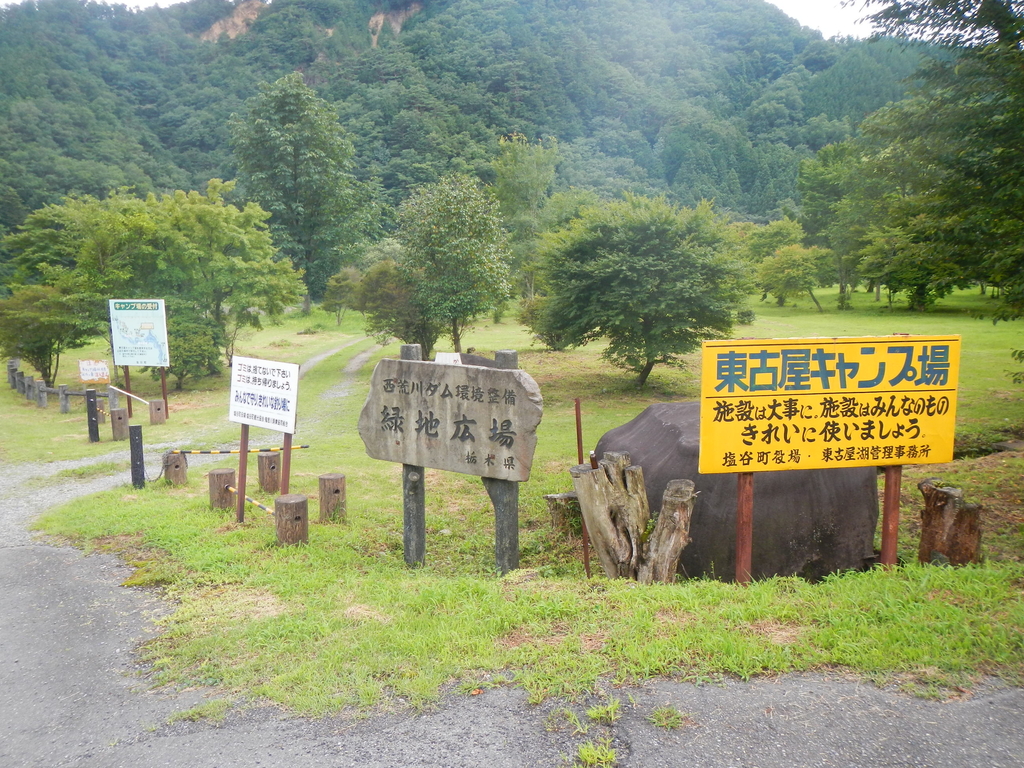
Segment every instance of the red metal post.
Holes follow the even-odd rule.
[[[169,416],[169,404],[167,390],[166,367],[161,367],[160,369],[162,397],[164,401],[164,413],[165,421]]]
[[[125,382],[125,391],[130,394],[132,392],[131,387],[129,370],[129,366],[122,366]],[[127,404],[128,416],[132,418],[133,414],[132,397],[128,395],[127,400]]]
[[[293,435],[289,433],[284,433],[281,461],[281,474],[280,495],[289,495],[290,470]]]
[[[246,483],[249,437],[249,424],[242,424],[241,426],[238,483],[236,503],[236,520],[239,524],[244,522]]]
[[[752,558],[753,481],[754,474],[748,473],[737,473],[737,507],[736,530],[736,556],[735,577],[736,583],[745,584],[751,581]]]
[[[882,533],[880,562],[885,567],[895,566],[897,562],[897,546],[900,505],[900,496],[902,476],[902,466],[885,466],[883,501],[883,510]]]
[[[585,520],[581,514],[581,521],[582,543],[585,573],[588,579],[592,577],[590,561],[590,550],[589,535]],[[575,398],[575,409],[578,456],[578,463],[582,465],[584,460],[581,413],[581,403],[580,398]]]

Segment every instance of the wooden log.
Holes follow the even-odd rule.
[[[30,376],[24,376],[24,390],[22,393],[26,400],[35,400],[35,392],[36,382],[34,377]]]
[[[59,406],[59,413],[64,414],[70,413],[71,409],[70,404],[70,396],[68,392],[68,386],[63,384],[58,386]]]
[[[236,485],[235,469],[231,468],[212,469],[208,474],[209,486],[210,506],[214,509],[231,509],[235,507],[235,495],[228,489]]]
[[[127,409],[111,409],[110,415],[113,440],[118,441],[128,439],[129,433],[129,421]]]
[[[149,401],[149,413],[151,425],[159,425],[166,423],[166,402],[161,399]]]
[[[924,498],[925,506],[921,514],[921,538],[919,543],[918,560],[923,563],[940,562],[958,566],[981,561],[980,547],[981,537],[980,516],[981,506],[964,502],[962,489],[941,486],[939,478],[930,478],[921,481],[918,486]]]
[[[646,543],[643,559],[638,574],[638,581],[645,583],[657,582],[674,583],[682,550],[690,543],[689,528],[696,497],[694,484],[691,480],[678,479],[669,481],[665,489],[662,506],[654,531]]]
[[[16,389],[18,393],[23,395],[25,392],[25,375],[23,371],[16,371]]]
[[[45,387],[45,383],[41,383],[36,390],[36,404],[38,408],[48,408],[48,394],[49,390]]]
[[[580,521],[582,517],[577,492],[566,492],[568,493],[548,494],[544,496],[551,519],[552,527],[565,533],[580,532]]]
[[[277,497],[275,501],[275,514],[277,538],[280,544],[289,545],[308,542],[308,498],[302,494],[290,494]]]
[[[258,482],[262,491],[269,494],[277,494],[280,489],[280,480],[281,476],[279,455],[276,453],[269,453],[266,452],[257,454],[258,474]]]
[[[111,411],[120,407],[119,402],[119,393],[114,389],[108,389],[106,396],[108,399],[108,406]]]
[[[319,476],[319,522],[324,523],[332,521],[345,522],[347,517],[346,482],[346,475],[337,473],[327,473]]]
[[[172,485],[178,486],[187,484],[187,457],[183,454],[174,454],[168,453],[163,456],[163,470],[164,476],[168,483]]]
[[[641,467],[630,465],[629,453],[607,452],[595,470],[588,465],[580,465],[570,470],[591,541],[608,578],[622,577],[635,578],[640,559],[642,537],[650,516]]]

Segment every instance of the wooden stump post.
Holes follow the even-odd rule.
[[[548,494],[544,496],[551,519],[552,527],[565,533],[570,533],[573,528],[572,520],[581,520],[581,514],[578,496],[575,491],[566,493]]]
[[[149,405],[150,425],[158,425],[166,423],[166,402],[163,400],[150,400]]]
[[[262,452],[257,454],[258,474],[258,482],[262,491],[269,494],[277,494],[281,488],[280,480],[281,476],[280,465],[280,458],[277,453],[269,452]]]
[[[648,583],[654,580],[673,582],[682,549],[689,543],[688,529],[695,497],[693,482],[686,480],[673,480],[667,486],[661,513],[653,535],[645,541],[644,536],[650,518],[650,514],[641,466],[631,466],[629,453],[607,452],[596,469],[588,465],[579,465],[570,470],[584,520],[603,569],[609,578],[634,578]]]
[[[128,439],[129,432],[128,428],[129,426],[128,413],[126,409],[120,409],[111,410],[110,415],[113,440],[118,441]]]
[[[166,453],[163,458],[163,466],[164,476],[168,483],[172,485],[178,486],[187,484],[187,457],[183,454],[178,454]]]
[[[35,392],[36,382],[34,377],[30,376],[26,376],[24,380],[25,388],[23,393],[26,400],[35,400]]]
[[[36,403],[38,408],[42,408],[44,409],[48,407],[48,392],[44,381],[37,388],[37,392]]]
[[[25,375],[23,371],[16,371],[16,389],[18,393],[23,395],[25,392]]]
[[[214,509],[231,509],[235,507],[235,495],[227,488],[236,486],[235,470],[231,468],[212,469],[208,474],[209,484],[210,507]]]
[[[70,404],[70,397],[68,393],[68,385],[62,385],[64,384],[58,386],[59,408],[59,413],[64,414],[70,413],[71,409]]]
[[[280,544],[289,545],[308,542],[308,498],[302,494],[290,494],[275,498],[275,514],[277,538]]]
[[[980,517],[981,506],[964,502],[962,489],[940,486],[941,480],[929,477],[918,484],[924,498],[925,506],[921,514],[921,537],[919,545],[918,558],[921,563],[941,562],[957,566],[980,562],[980,542],[981,538]]]
[[[332,521],[345,522],[347,517],[346,482],[345,474],[329,473],[319,476],[319,522],[326,523]]]

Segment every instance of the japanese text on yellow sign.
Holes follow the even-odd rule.
[[[947,462],[952,460],[960,347],[960,336],[890,336],[866,338],[733,340],[703,343],[699,472],[705,474]]]

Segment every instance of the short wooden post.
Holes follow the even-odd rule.
[[[22,394],[23,394],[26,400],[35,400],[35,387],[36,385],[35,378],[31,376],[25,376],[24,381],[25,386]]]
[[[20,362],[14,359],[9,359],[7,362],[7,377],[8,383],[11,389],[16,389],[17,387],[16,375]]]
[[[275,498],[275,516],[277,537],[279,544],[288,545],[308,542],[308,498],[302,494],[290,494]]]
[[[324,523],[332,521],[345,522],[347,517],[346,484],[346,475],[337,473],[328,473],[319,476],[319,522]]]
[[[980,545],[981,541],[980,506],[964,502],[962,489],[941,486],[939,478],[930,478],[917,483],[924,498],[925,506],[921,514],[921,536],[919,544],[918,559],[920,563],[947,563],[954,566],[960,566],[981,561]]]
[[[128,427],[129,435],[131,466],[131,475],[133,486],[137,489],[141,489],[145,487],[145,478],[144,455],[141,425],[131,425]]]
[[[169,484],[177,486],[187,484],[187,457],[183,454],[166,453],[163,458],[163,468],[164,476]]]
[[[129,424],[128,413],[126,409],[120,408],[115,410],[111,410],[110,415],[113,440],[118,441],[128,439],[128,430]]]
[[[25,376],[24,372],[20,370],[16,372],[16,377],[15,388],[19,394],[24,394],[25,390]]]
[[[96,390],[92,389],[86,389],[85,396],[87,415],[87,423],[89,439],[90,442],[100,442],[98,409],[97,405]]]
[[[36,398],[36,404],[38,408],[48,408],[48,391],[45,385],[45,382],[41,382],[37,387]]]
[[[59,413],[64,414],[70,413],[71,409],[70,402],[70,396],[68,393],[68,385],[58,385],[59,407]]]
[[[108,408],[111,410],[115,409],[119,407],[119,393],[115,389],[109,388],[107,394],[108,404]]]
[[[208,474],[209,484],[210,507],[214,509],[231,509],[235,507],[235,494],[228,489],[235,486],[235,470],[231,468],[212,469]]]
[[[422,565],[425,558],[425,498],[424,467],[403,464],[403,541],[405,562],[410,566]],[[422,361],[422,347],[418,344],[402,344],[400,350],[400,360]]]
[[[149,403],[149,407],[150,425],[158,425],[166,423],[166,404],[164,400],[151,400]]]
[[[98,424],[107,424],[107,413],[103,410],[101,405],[97,402],[97,411],[96,415]]]
[[[257,454],[258,474],[258,482],[262,491],[269,494],[277,494],[280,489],[280,476],[281,478],[279,455],[273,452],[262,452]]]
[[[564,533],[570,533],[575,526],[573,521],[581,521],[582,517],[577,492],[570,492],[544,495],[553,528]]]

